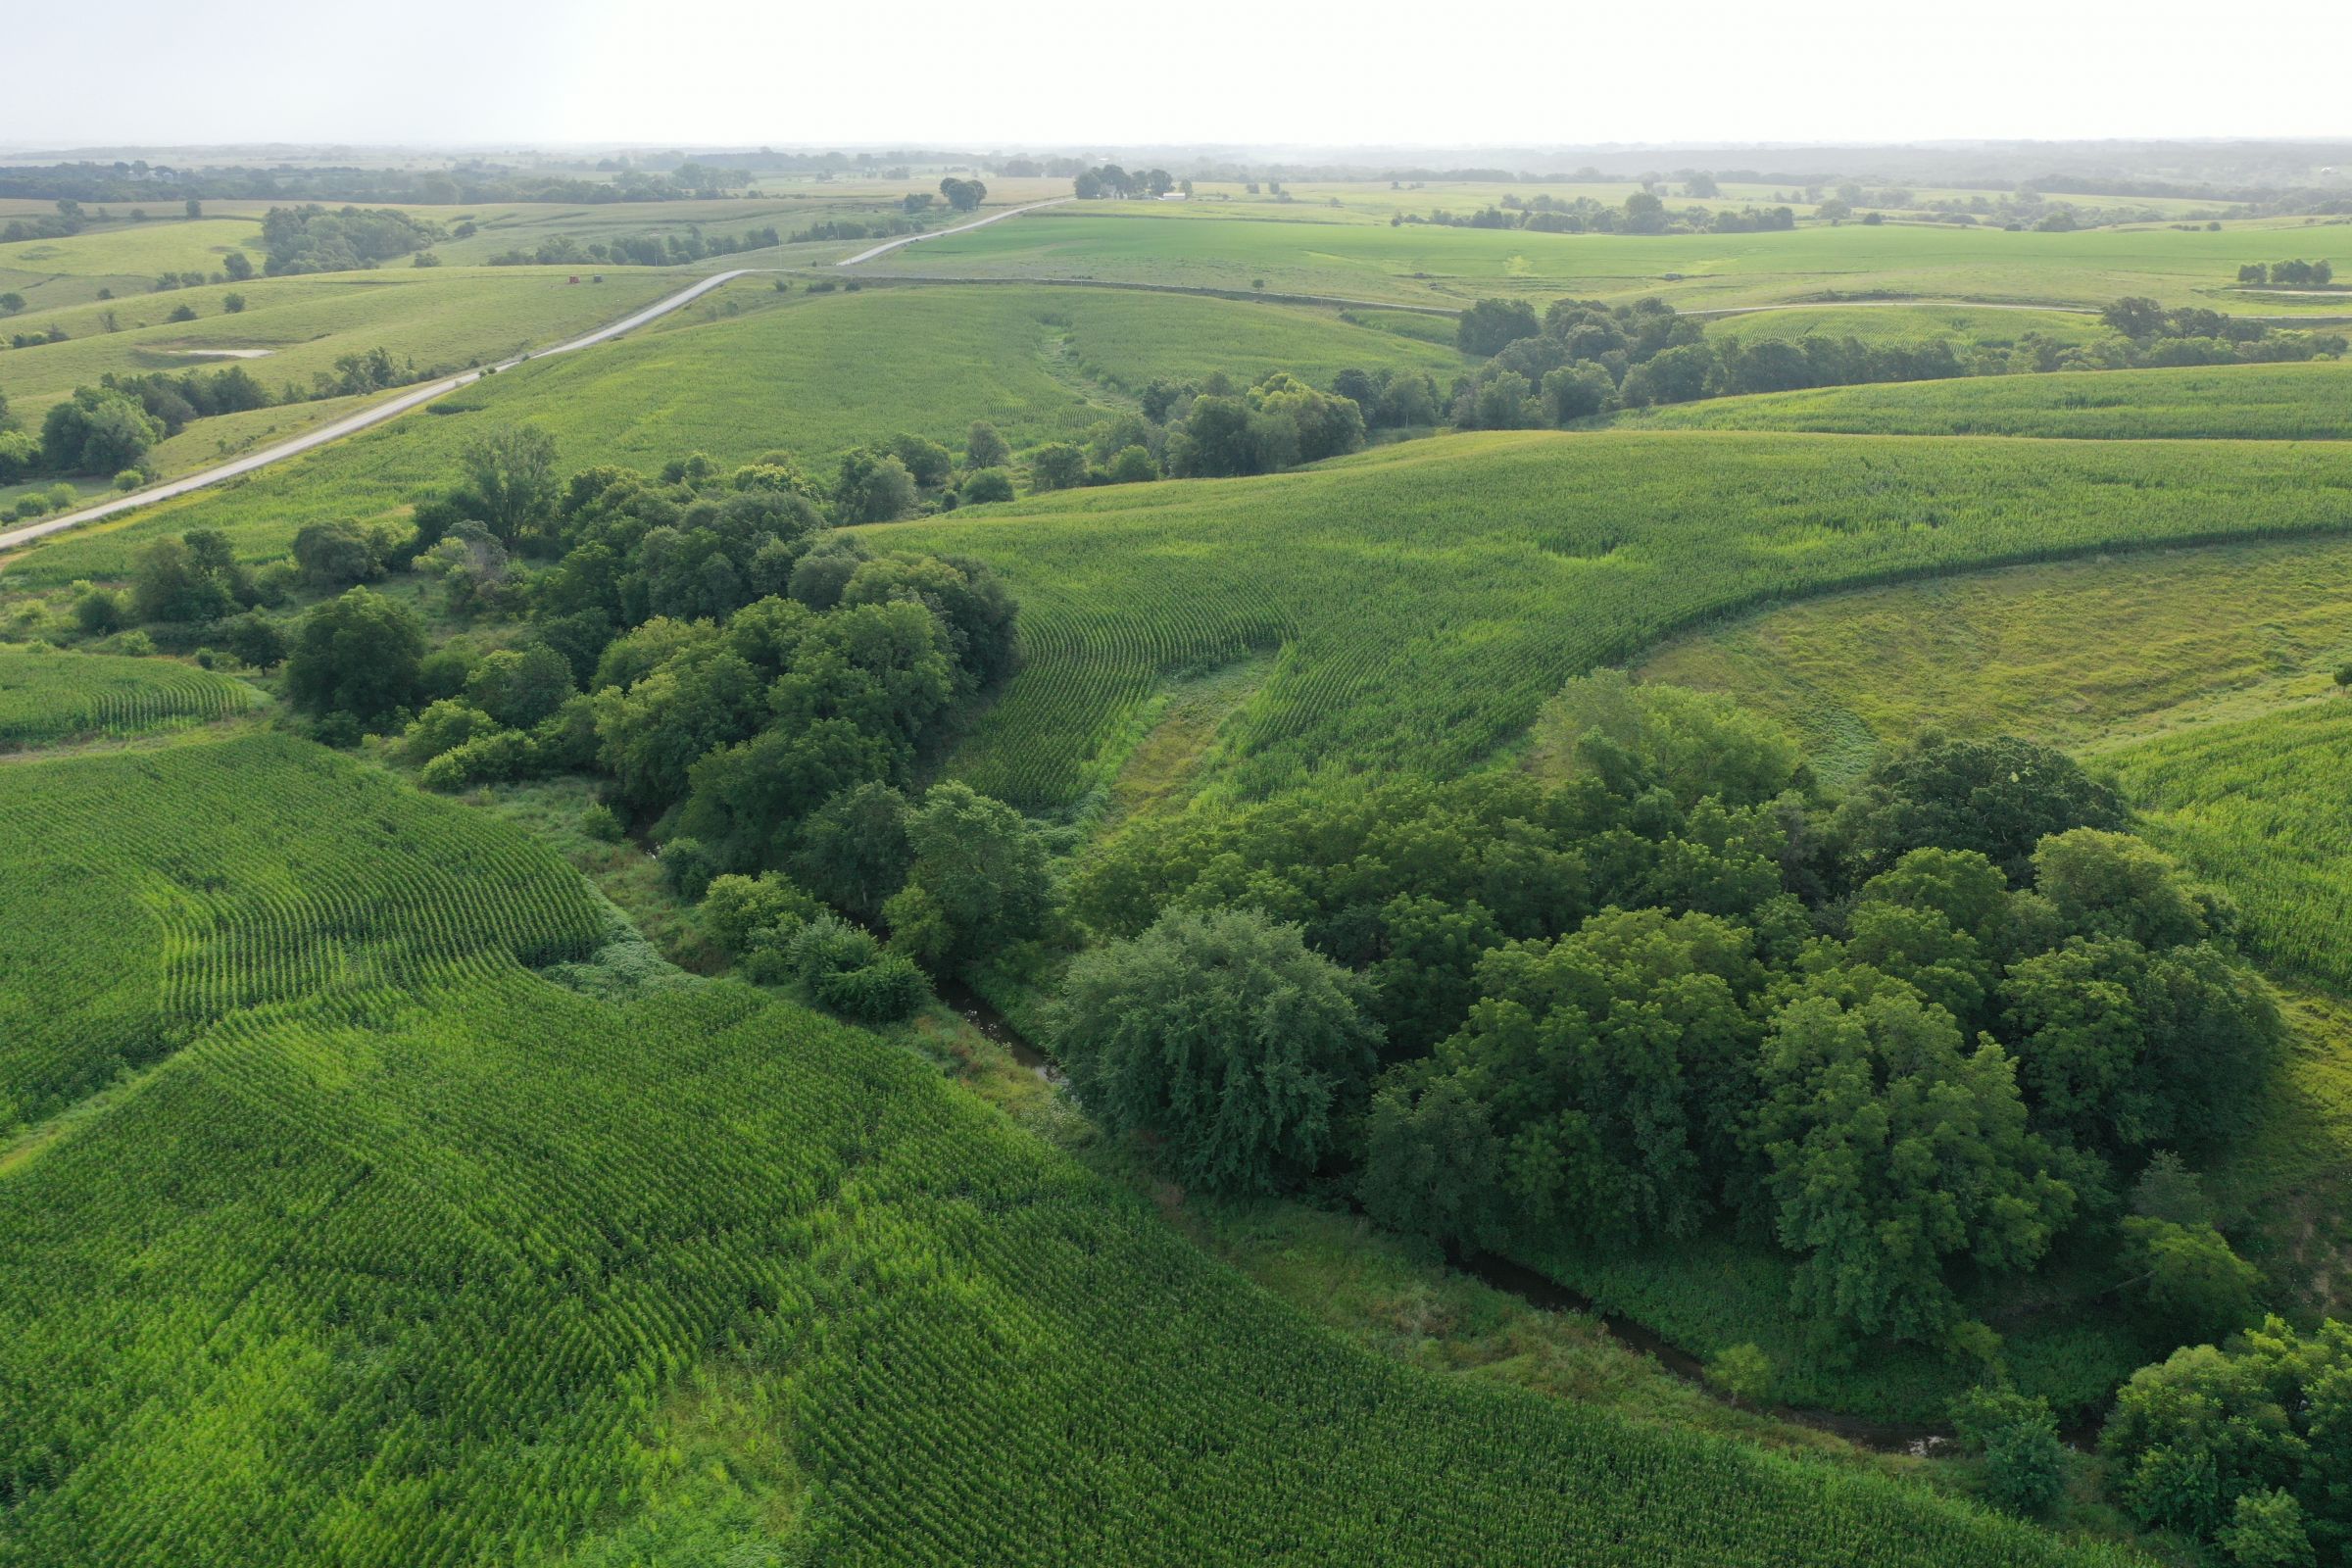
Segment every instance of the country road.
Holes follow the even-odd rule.
[[[968,231],[1027,213],[1065,203],[1075,198],[1062,197],[1004,210],[965,223],[935,231],[906,235],[871,248],[835,264],[842,268],[853,267],[904,246]]]
[[[211,468],[0,534],[0,549],[11,548],[137,508],[196,491],[307,452],[386,420],[474,381],[492,370],[505,370],[527,360],[570,352],[612,339],[675,310],[733,279],[760,269],[739,269],[707,276],[688,287],[609,325],[557,346],[516,356],[484,369],[470,370],[406,390],[386,401],[301,435]]]
[[[67,514],[0,533],[0,550],[12,549],[63,531],[203,489],[303,454],[387,420],[475,381],[486,373],[507,369],[526,361],[574,351],[609,341],[676,310],[737,277],[783,269],[742,268],[715,273],[607,326],[556,346],[519,355],[483,369],[471,370],[405,390],[384,402],[293,438],[213,467]],[[961,232],[1067,200],[1061,198],[1002,211],[954,227],[896,239],[836,264],[848,268],[906,244]]]

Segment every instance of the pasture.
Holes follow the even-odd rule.
[[[1359,1352],[1202,1255],[1152,1211],[941,1080],[922,1059],[735,984],[669,980],[612,1003],[548,984],[496,946],[410,970],[348,973],[336,984],[216,1017],[170,1059],[0,1163],[0,1562],[122,1566],[249,1558],[344,1563],[784,1560],[787,1549],[838,1563],[1446,1563],[1474,1560],[1755,1562],[2119,1564],[2129,1560],[1873,1474],[1642,1426],[1483,1381],[1451,1379]],[[299,844],[364,833],[381,885],[432,878],[451,846],[416,836],[428,818],[464,819],[476,855],[495,864],[537,858],[522,837],[461,808],[424,804],[333,756],[285,741],[272,751],[210,746]],[[103,789],[123,873],[170,878],[191,846],[174,783],[82,758],[24,768],[45,790]],[[281,863],[275,895],[290,907],[330,897],[341,866]],[[137,909],[134,888],[112,884],[79,923]],[[28,970],[10,963],[0,985],[21,1005]],[[444,930],[413,906],[386,921]]]
[[[1265,653],[1274,661],[1264,683],[1220,728],[1205,765],[1223,789],[1262,794],[1316,772],[1459,771],[1513,744],[1565,678],[1628,657],[1702,620],[1788,595],[2128,546],[2332,531],[2351,523],[2352,455],[2288,445],[1960,442],[1635,432],[1462,435],[1383,448],[1305,470],[1263,478],[1136,486],[1039,499],[865,530],[870,544],[972,555],[993,566],[1021,600],[1026,665],[957,752],[952,770],[977,787],[1036,809],[1069,809],[1107,786],[1134,746],[1147,706],[1164,682]]]

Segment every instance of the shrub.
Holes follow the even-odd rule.
[[[699,902],[707,892],[718,869],[715,859],[699,840],[685,835],[671,840],[660,851],[660,860],[673,890],[682,898],[690,902]]]
[[[137,490],[146,482],[146,476],[139,468],[123,468],[113,477],[113,487],[119,492],[127,493]]]
[[[928,983],[918,966],[903,956],[885,951],[869,932],[822,913],[808,922],[789,947],[793,967],[816,1003],[859,1022],[877,1023],[902,1019],[920,1006],[928,992]]]
[[[534,755],[529,737],[514,731],[496,731],[467,741],[432,760],[420,773],[420,782],[428,789],[448,791],[479,784],[509,782],[528,776],[534,769]]]
[[[1009,474],[1000,467],[988,467],[968,474],[959,491],[961,502],[967,506],[1009,501],[1015,498],[1015,489]]]
[[[711,880],[699,908],[704,934],[730,956],[740,957],[760,933],[777,933],[787,943],[820,910],[815,899],[779,873],[769,871],[756,877],[733,874],[719,876]]]
[[[623,824],[610,807],[602,803],[593,803],[582,812],[581,829],[588,838],[601,843],[619,843],[624,835]]]

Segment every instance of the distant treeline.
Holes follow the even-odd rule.
[[[562,265],[588,262],[642,266],[678,265],[714,257],[773,247],[783,243],[773,224],[733,234],[705,234],[698,225],[690,225],[685,234],[619,236],[583,245],[569,235],[560,235],[527,252],[518,248],[488,258],[489,265]]]
[[[709,162],[688,160],[665,173],[631,168],[617,169],[611,179],[594,179],[488,167],[459,167],[446,170],[231,168],[190,170],[144,163],[84,163],[0,168],[0,198],[92,202],[123,202],[194,199],[280,200],[445,205],[496,202],[600,203],[706,199],[723,196],[748,184],[748,176]]]

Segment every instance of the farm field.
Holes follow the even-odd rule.
[[[381,348],[422,379],[569,339],[674,292],[688,280],[662,270],[631,269],[597,274],[538,268],[462,270],[444,268],[325,274],[166,291],[42,316],[67,329],[69,341],[0,353],[0,384],[20,417],[29,417],[104,375],[216,369],[238,363],[275,395],[290,382],[308,396],[315,374],[333,371],[336,359]],[[180,306],[196,312],[195,320],[172,322],[167,316]],[[221,302],[230,293],[242,296],[244,309],[230,315]],[[121,329],[105,330],[108,314]]]
[[[1154,376],[1186,377],[1218,368],[1240,377],[1285,363],[1328,373],[1342,367],[1427,368],[1442,379],[1464,363],[1455,350],[1347,322],[1328,312],[1194,299],[1093,297],[1066,290],[881,288],[781,299],[767,282],[748,280],[722,292],[714,318],[523,367],[465,389],[406,417],[233,486],[150,510],[124,525],[74,532],[24,557],[9,570],[25,584],[122,575],[139,541],[199,526],[222,528],[249,561],[274,560],[322,506],[357,518],[383,515],[449,478],[457,453],[484,425],[529,419],[554,435],[563,464],[612,462],[653,468],[698,449],[730,466],[781,449],[826,473],[846,449],[907,429],[960,449],[971,421],[991,418],[1016,447],[1083,432]],[[759,307],[726,317],[728,294]]]
[[[1276,654],[1265,684],[1220,730],[1206,767],[1224,789],[1260,794],[1317,771],[1459,770],[1516,741],[1563,679],[1631,655],[1697,620],[1777,597],[1899,576],[2081,554],[2104,547],[2340,529],[2352,462],[2326,449],[2278,445],[1924,442],[1639,432],[1590,435],[1488,434],[1404,443],[1287,475],[1056,497],[869,531],[874,543],[965,553],[992,564],[1022,599],[1027,664],[954,759],[956,775],[1033,809],[1068,809],[1107,783],[1137,740],[1135,718],[1162,682],[1263,652]]]
[[[1791,340],[1810,335],[1857,339],[1872,346],[1945,341],[1964,358],[1977,346],[2012,347],[2028,332],[2068,346],[2091,342],[2107,332],[2093,312],[1979,308],[1891,304],[1826,305],[1801,309],[1743,311],[1712,318],[1705,326],[1709,339],[1746,344],[1767,339]]]
[[[2352,433],[2352,362],[2339,359],[2283,364],[1980,376],[1938,381],[1822,388],[1709,400],[1618,416],[1619,424],[1644,428],[1812,431],[1871,435],[2013,436],[2130,440],[2149,439],[2334,440]]]
[[[0,751],[83,736],[119,737],[211,720],[246,710],[259,699],[251,688],[228,676],[191,666],[139,658],[0,647]]]
[[[2328,302],[2235,293],[2238,266],[2272,259],[2286,239],[2261,228],[2186,232],[2167,227],[2038,233],[1936,224],[1811,226],[1776,233],[1637,236],[1402,226],[1309,208],[1273,218],[1208,204],[1107,212],[1076,203],[918,246],[865,264],[877,273],[992,277],[1075,277],[1249,291],[1308,294],[1461,308],[1479,297],[1588,297],[1619,302],[1654,295],[1686,310],[1845,298],[1912,298],[2096,308],[2127,294],[2242,314],[2328,313]]]
[[[1203,1257],[1152,1214],[936,1077],[919,1059],[740,986],[671,980],[615,1003],[550,986],[498,947],[334,974],[284,926],[258,942],[251,960],[304,983],[212,1016],[176,1054],[51,1136],[0,1152],[1,1562],[135,1564],[248,1552],[346,1562],[676,1556],[780,1561],[787,1534],[840,1562],[970,1561],[975,1528],[1001,1562],[1434,1561],[1540,1551],[1560,1563],[1620,1562],[1629,1544],[1696,1563],[1833,1556],[1859,1564],[1940,1564],[1971,1553],[2023,1564],[2126,1561],[1879,1477],[1648,1430],[1495,1386],[1444,1379],[1354,1351]],[[369,866],[393,886],[445,875],[434,824],[463,822],[485,860],[530,862],[528,840],[456,808],[431,806],[302,742],[232,743],[168,754],[241,779],[306,846],[381,815]],[[11,769],[0,789],[104,790],[112,822],[170,832],[186,779],[136,775],[146,759],[73,759]],[[275,872],[277,897],[298,906],[341,881],[339,862],[294,858]],[[134,887],[114,881],[61,928],[80,938],[133,906]],[[173,857],[118,837],[109,858],[129,878],[171,871]]]
[[[15,982],[0,990],[0,1125],[38,1120],[128,1068],[153,1062],[223,1013],[368,984],[399,984],[424,966],[490,950],[541,963],[585,956],[600,944],[608,919],[577,876],[535,842],[492,831],[476,815],[405,790],[303,741],[260,735],[168,749],[13,761],[0,769],[0,808],[12,822],[41,822],[41,833],[13,835],[5,847],[10,906],[0,925],[0,955]]]

